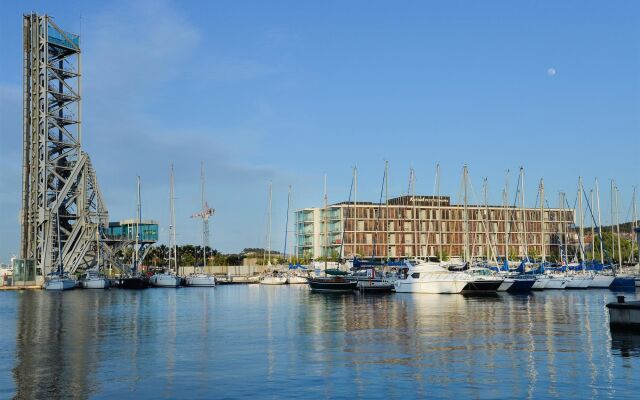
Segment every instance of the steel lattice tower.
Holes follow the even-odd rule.
[[[62,264],[67,272],[73,273],[76,269],[89,267],[94,264],[98,246],[96,237],[108,223],[108,213],[103,201],[89,157],[81,148],[82,131],[81,126],[82,107],[81,96],[81,52],[78,35],[63,31],[55,24],[49,15],[24,14],[23,25],[24,55],[23,66],[23,169],[20,258],[33,259],[45,275]]]

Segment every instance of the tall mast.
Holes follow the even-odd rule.
[[[484,213],[485,235],[486,258],[487,264],[491,256],[491,246],[490,233],[489,220],[488,197],[488,179],[486,176],[484,179],[483,186],[484,208],[485,208]]]
[[[388,168],[389,164],[388,161],[385,161],[384,185],[385,187],[385,218],[386,216],[385,225],[386,241],[387,245],[386,254],[386,260],[388,265],[390,255],[390,249],[391,251],[389,240],[389,218],[388,195]]]
[[[418,258],[421,254],[419,243],[419,235],[417,223],[417,217],[416,212],[417,212],[415,200],[415,171],[412,167],[410,170],[410,192],[412,207],[412,220],[414,241],[414,258]]]
[[[267,264],[270,268],[271,264],[271,236],[272,214],[272,181],[270,181],[269,184],[269,193],[268,208],[269,206],[268,213],[268,233],[267,237],[268,247],[268,262]]]
[[[540,197],[541,229],[541,261],[543,265],[546,261],[546,256],[545,235],[546,237],[545,228],[545,222],[544,199],[544,183],[542,177],[540,180]]]
[[[529,260],[528,253],[527,223],[525,205],[524,177],[524,169],[522,166],[520,169],[520,178],[521,210],[522,214],[523,228],[522,232],[523,232],[524,257],[527,261]]]
[[[174,200],[175,202],[174,183],[174,167],[172,163],[170,166],[170,191],[169,195],[170,201],[170,223],[169,227],[170,233],[170,246],[169,269],[174,269],[177,275],[178,274],[177,257],[176,230],[175,211],[175,207]]]
[[[600,233],[602,230],[601,211],[600,202],[600,198],[599,185],[598,178],[595,179],[596,195],[597,204],[598,220],[598,227]],[[600,249],[600,257],[601,265],[604,265],[604,253],[602,237],[600,235],[599,239]]]
[[[582,202],[583,190],[582,182],[582,178],[580,175],[579,179],[578,196],[578,204],[579,214],[578,218],[579,228],[579,245],[580,261],[581,263],[585,260],[584,251],[584,215]]]
[[[358,254],[358,242],[357,237],[358,229],[357,224],[358,220],[357,211],[357,167],[353,167],[353,171],[354,199],[353,203],[354,211],[354,259]],[[326,192],[325,194],[325,201],[326,199]]]
[[[436,217],[438,233],[439,238],[438,239],[438,259],[442,261],[442,230],[441,215],[440,192],[440,167],[439,162],[436,166],[436,202],[437,206],[436,213]]]
[[[134,272],[137,272],[139,251],[140,228],[141,218],[141,203],[140,196],[141,198],[140,189],[140,175],[137,178],[137,206],[136,229],[135,247],[134,252]]]
[[[615,196],[616,218],[616,229],[618,250],[619,264],[619,268],[623,267],[622,266],[621,240],[620,234],[619,219],[619,191],[617,185],[615,187]]]
[[[463,243],[464,249],[463,256],[463,260],[465,263],[469,261],[469,236],[468,205],[467,182],[467,173],[468,175],[467,165],[465,164],[463,168],[463,190],[464,194],[463,207]]]
[[[291,195],[291,185],[288,186],[287,208],[286,216],[285,221],[285,231],[284,248],[283,255],[286,259],[287,255],[287,251],[288,231],[288,225],[290,209]]]
[[[504,246],[505,252],[505,259],[508,263],[509,255],[510,228],[509,213],[508,203],[509,189],[509,175],[511,171],[507,170],[505,180],[505,187],[503,193],[504,214],[505,228],[505,248]]]
[[[561,265],[564,265],[564,256],[565,252],[563,247],[563,243],[565,243],[566,239],[564,236],[564,203],[565,201],[563,192],[559,192],[559,207],[561,215],[559,226],[559,247],[560,259]]]
[[[615,245],[614,228],[613,228],[615,223],[614,212],[614,181],[615,180],[611,179],[610,186],[610,225],[611,239],[611,243],[612,259],[615,260],[616,250]]]
[[[327,185],[327,176],[325,173],[324,178],[324,191],[323,200],[324,204],[323,221],[324,246],[325,273],[326,274],[327,265],[328,251],[328,225],[327,227],[328,221],[328,208]]]
[[[595,260],[595,223],[591,222],[591,244],[592,254],[591,261]],[[592,188],[590,191],[590,201],[589,206],[590,210],[592,210],[594,202],[594,192]]]

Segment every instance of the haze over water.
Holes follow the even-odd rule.
[[[255,397],[280,398],[407,398],[422,397],[521,398],[637,398],[640,391],[640,336],[610,334],[605,303],[614,299],[616,293],[606,290],[543,292],[526,295],[499,294],[494,297],[466,297],[462,295],[331,295],[311,293],[306,286],[250,286],[220,286],[213,289],[168,289],[49,292],[42,291],[0,292],[0,397],[37,398],[226,398]],[[640,298],[627,292],[627,298]]]

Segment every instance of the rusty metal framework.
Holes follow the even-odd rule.
[[[108,215],[89,156],[82,149],[81,49],[79,36],[65,31],[56,25],[49,15],[24,14],[23,23],[24,57],[23,64],[23,169],[20,258],[36,260],[36,267],[46,275],[63,266],[65,271],[70,273],[95,265],[98,247],[105,246],[102,241],[95,238],[102,236],[103,228],[108,226]]]

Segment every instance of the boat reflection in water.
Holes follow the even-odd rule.
[[[611,331],[611,347],[615,354],[624,357],[640,357],[640,333],[636,332],[628,332],[616,330],[615,329]]]
[[[243,398],[268,393],[280,398],[376,398],[382,393],[391,398],[603,398],[614,393],[616,398],[637,398],[640,388],[637,378],[640,363],[639,336],[610,332],[605,303],[615,298],[615,293],[598,291],[555,291],[518,295],[499,293],[492,297],[403,293],[387,296],[373,296],[357,292],[335,295],[314,293],[304,286],[227,285],[217,290],[88,291],[0,293],[0,313],[16,323],[3,331],[0,353],[0,372],[13,371],[13,388],[0,375],[0,398],[63,398],[67,397],[136,398]]]

